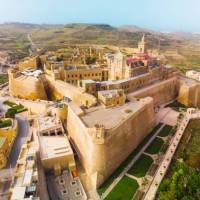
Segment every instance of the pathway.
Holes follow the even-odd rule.
[[[159,166],[155,175],[143,199],[144,200],[153,200],[155,197],[159,186],[167,171],[173,157],[175,153],[179,143],[186,128],[191,118],[198,118],[200,117],[200,113],[194,113],[194,110],[192,109],[188,109],[175,134],[172,139],[169,147]]]

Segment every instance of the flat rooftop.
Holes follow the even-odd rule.
[[[39,136],[41,158],[42,160],[47,159],[64,156],[73,154],[73,152],[71,148],[71,146],[67,137],[65,136],[41,136],[40,138]]]
[[[118,125],[122,122],[124,121],[136,112],[142,108],[145,104],[146,104],[153,100],[152,99],[151,97],[147,97],[138,101],[136,100],[125,104],[121,106],[118,106],[110,108],[106,108],[103,106],[92,107],[88,109],[84,110],[86,114],[80,117],[87,127],[93,127],[96,125],[102,125],[107,129],[113,128],[114,127]]]
[[[50,187],[51,185],[50,197],[53,199],[73,200],[86,200],[87,198],[87,197],[84,190],[79,178],[78,177],[74,178],[71,174],[69,170],[65,170],[61,176],[56,176],[58,177],[51,176],[47,177],[47,183]]]
[[[186,77],[180,77],[181,82],[182,81],[184,81],[185,84],[189,86],[193,86],[197,84],[198,83],[200,82],[196,81],[198,80],[192,79],[188,77],[184,78]]]
[[[60,119],[55,116],[49,116],[45,117],[42,117],[38,118],[38,124],[40,133],[41,131],[45,131],[51,129],[62,128],[62,124]]]
[[[98,94],[100,94],[106,98],[110,98],[115,97],[119,95],[120,91],[123,92],[123,90],[102,90],[104,91],[99,91]]]
[[[41,74],[42,74],[44,73],[40,70],[31,69],[27,69],[23,71],[20,73],[26,76],[30,76],[37,77]]]

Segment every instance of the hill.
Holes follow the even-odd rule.
[[[9,50],[14,57],[19,58],[29,55],[30,50],[34,45],[34,49],[39,48],[43,49],[64,47],[73,44],[77,45],[84,44],[91,44],[114,45],[124,47],[136,47],[143,34],[145,34],[147,42],[150,48],[156,48],[160,47],[161,52],[168,58],[170,63],[180,68],[183,72],[188,69],[193,68],[199,69],[200,63],[200,33],[186,33],[182,32],[172,33],[163,33],[131,25],[118,27],[114,27],[107,24],[83,24],[79,23],[75,24],[68,24],[64,25],[60,24],[56,25],[42,24],[42,25],[23,23],[6,23],[4,24],[0,24],[0,50]]]

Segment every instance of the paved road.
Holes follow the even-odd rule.
[[[8,168],[12,167],[11,168],[15,167],[17,161],[21,148],[24,143],[27,136],[29,130],[28,121],[18,114],[17,116],[16,114],[16,118],[18,122],[18,126],[19,128],[17,138],[16,138],[14,143],[13,146],[12,150],[9,157],[7,165],[7,169]]]
[[[24,143],[29,130],[29,128],[28,121],[21,116],[20,115],[16,115],[16,118],[18,122],[18,128],[19,126],[18,133],[18,134],[13,145],[8,161],[6,169],[0,170],[0,177],[5,180],[3,183],[3,187],[1,188],[1,192],[5,193],[8,191],[11,181],[11,180],[13,173],[13,169],[15,166],[20,152],[21,148]]]
[[[29,49],[29,54],[32,55],[35,49],[36,51],[37,47],[37,46],[33,41],[31,37],[31,34],[28,34],[27,37],[31,45],[31,47]]]

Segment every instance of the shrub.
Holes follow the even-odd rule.
[[[0,120],[0,128],[3,128],[8,127],[12,125],[12,121],[9,119],[5,120]]]

